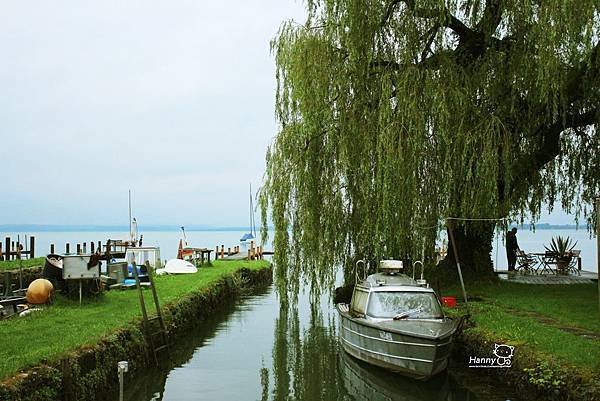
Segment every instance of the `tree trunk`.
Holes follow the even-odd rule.
[[[493,264],[491,256],[494,231],[494,223],[490,222],[467,222],[469,223],[454,224],[453,235],[455,242],[462,273],[465,284],[468,288],[469,282],[478,281],[495,281],[497,278],[494,273]],[[434,268],[430,279],[434,285],[454,286],[459,284],[459,280],[457,271],[455,253],[451,241],[452,237],[448,231],[449,244],[447,256]]]

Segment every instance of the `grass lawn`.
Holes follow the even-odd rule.
[[[44,311],[35,313],[23,318],[13,318],[0,321],[0,336],[2,344],[0,348],[0,379],[13,374],[20,369],[40,362],[45,359],[55,359],[66,352],[85,345],[93,345],[109,333],[125,326],[141,316],[137,290],[113,290],[95,299],[85,301],[81,307],[77,301],[58,296],[54,304],[46,307]],[[213,267],[199,269],[197,274],[190,275],[164,276],[156,277],[155,282],[162,307],[171,303],[186,294],[207,287],[216,282],[223,276],[234,272],[242,268],[259,269],[268,267],[269,261],[213,261]],[[146,295],[147,302],[151,305],[151,296],[149,291]]]
[[[45,262],[45,257],[37,257],[39,258],[27,259],[23,259],[21,260],[23,268],[38,267],[43,267]],[[0,261],[0,270],[19,270],[19,260],[12,260],[10,261]]]
[[[531,285],[501,281],[496,284],[486,284],[467,287],[467,291],[470,297],[481,297],[483,302],[470,302],[473,319],[477,326],[475,330],[485,332],[501,340],[508,341],[517,346],[528,346],[535,352],[564,365],[573,365],[598,372],[600,371],[600,320],[598,316],[598,295],[597,284],[557,285]],[[459,299],[460,290],[455,288],[443,295],[455,295]]]

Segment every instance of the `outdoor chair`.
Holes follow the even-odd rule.
[[[541,258],[541,269],[539,273],[542,274],[548,273],[553,274],[557,274],[557,262],[555,256],[552,252],[546,252]]]
[[[537,263],[535,258],[521,250],[518,250],[516,254],[517,260],[516,271],[520,271],[524,273],[532,273],[536,272]]]
[[[567,268],[567,273],[569,274],[573,273],[574,274],[581,275],[581,272],[578,267],[579,267],[578,261],[580,256],[581,250],[573,250],[571,251],[572,257]]]

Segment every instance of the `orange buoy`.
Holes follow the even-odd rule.
[[[54,289],[52,284],[49,280],[43,279],[36,279],[29,285],[26,294],[26,299],[28,303],[35,304],[44,304],[49,302],[52,296]]]

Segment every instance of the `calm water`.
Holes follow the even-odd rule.
[[[584,230],[538,230],[534,232],[527,230],[519,230],[517,236],[520,247],[527,252],[542,252],[553,236],[568,236],[577,241],[576,249],[581,249],[582,264],[584,270],[597,271],[597,262],[596,239],[590,238],[588,232]],[[102,241],[103,243],[108,239],[125,239],[128,233],[122,232],[40,232],[36,233],[0,233],[0,240],[4,241],[4,237],[8,235],[16,241],[18,234],[23,242],[25,235],[36,235],[36,252],[38,256],[48,254],[51,242],[55,244],[57,252],[64,252],[66,242],[70,243],[73,252],[76,248],[77,243]],[[213,248],[218,245],[224,245],[226,249],[240,244],[238,239],[245,233],[241,231],[186,231],[189,246]],[[143,232],[145,246],[160,246],[162,259],[170,259],[176,257],[179,239],[181,238],[181,231],[175,231],[169,232],[165,231],[153,232]],[[494,237],[492,255],[492,260],[497,268],[506,269],[507,263],[505,250],[502,237]]]
[[[451,375],[444,375],[426,383],[410,380],[364,364],[347,356],[337,345],[337,313],[326,297],[312,313],[307,297],[301,296],[298,308],[291,310],[281,308],[273,289],[270,287],[242,297],[235,302],[223,306],[223,310],[189,335],[187,339],[175,345],[172,366],[167,370],[150,369],[142,377],[126,378],[126,401],[187,400],[297,400],[366,401],[389,400],[416,401],[489,400],[500,401],[517,399],[504,388],[498,388],[482,380],[473,372],[465,372],[464,363],[456,363],[452,370],[461,372],[461,384]]]

